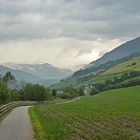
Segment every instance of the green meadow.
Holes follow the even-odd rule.
[[[106,91],[101,93],[94,96],[88,96],[82,97],[78,100],[70,103],[60,104],[54,104],[48,105],[48,104],[31,107],[29,110],[32,122],[36,140],[48,140],[46,139],[53,140],[139,140],[140,138],[140,85],[135,87],[125,88],[113,90]]]

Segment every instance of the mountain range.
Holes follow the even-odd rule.
[[[9,71],[13,74],[11,75],[14,75],[17,80],[23,80],[27,82],[31,82],[39,80],[39,78],[29,73],[22,71],[18,71],[20,70],[13,69],[0,65],[0,74],[3,75],[8,71]]]
[[[11,71],[11,73],[15,76],[17,80],[24,80],[26,82],[38,83],[42,84],[46,86],[46,85],[48,86],[55,83],[73,73],[71,72],[73,71],[65,69],[61,69],[46,63],[40,64],[22,64],[8,63],[4,63],[0,68],[1,75],[4,75],[7,71]]]

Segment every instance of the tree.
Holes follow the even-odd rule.
[[[58,93],[57,96],[64,99],[73,98],[78,96],[78,93],[76,89],[71,87],[68,87],[64,89],[63,92],[64,93]]]
[[[131,64],[133,66],[137,64],[138,63],[134,62]]]
[[[106,85],[102,83],[98,83],[94,85],[95,89],[99,90],[97,91],[102,91],[105,86]]]
[[[73,98],[73,95],[69,93],[59,93],[59,95],[57,95],[63,99],[69,99]]]
[[[84,96],[85,95],[84,91],[85,90],[81,87],[78,92],[78,93],[80,96]]]
[[[39,84],[31,85],[33,84],[28,84],[25,88],[24,90],[25,94],[25,98],[26,100],[35,101],[43,101],[48,99],[49,95],[49,94],[45,88],[44,86],[40,86]]]
[[[133,71],[129,72],[130,77],[132,78],[138,76],[140,76],[140,72],[138,71]]]
[[[20,93],[16,90],[11,90],[9,93],[9,100],[12,101],[18,101],[20,98]]]
[[[5,84],[1,82],[0,83],[0,104],[1,104],[7,101],[9,97],[7,88]]]
[[[15,80],[15,78],[11,73],[9,70],[7,73],[6,71],[6,74],[2,77],[4,78],[2,78],[5,83],[9,82],[7,81]]]
[[[52,95],[55,96],[56,96],[57,93],[55,89],[52,90]]]
[[[73,97],[79,96],[78,95],[78,93],[76,89],[71,87],[68,87],[64,89],[64,93],[69,94]]]
[[[105,81],[105,85],[107,85],[112,84],[112,80],[108,79],[106,80]]]
[[[95,88],[92,88],[91,92],[90,90],[90,95],[95,95],[99,93],[99,90]]]
[[[25,93],[25,88],[24,88],[20,90],[19,93],[19,99],[20,101],[24,101],[27,100],[26,91]]]
[[[116,76],[113,78],[113,83],[115,84],[119,82],[120,82],[120,78]]]
[[[128,72],[126,74],[125,72],[122,76],[121,74],[120,81],[123,81],[130,78],[130,76]]]

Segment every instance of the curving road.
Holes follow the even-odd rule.
[[[24,107],[18,107],[13,110],[1,123],[0,121],[0,140],[30,140],[34,139],[32,137],[32,129],[30,119],[28,112],[28,107],[26,106],[22,106]]]

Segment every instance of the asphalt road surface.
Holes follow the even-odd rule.
[[[30,119],[28,112],[28,107],[26,106],[22,106],[24,107],[18,107],[13,110],[1,123],[0,121],[0,140],[30,140],[34,139],[32,137],[32,129]]]

